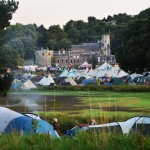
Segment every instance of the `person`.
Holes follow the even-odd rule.
[[[96,121],[93,119],[90,121],[92,122],[91,125],[94,126],[92,125],[97,125]]]
[[[59,134],[57,135],[61,135],[60,132],[60,126],[58,122],[57,118],[54,118],[53,120],[53,124],[52,124],[54,128],[54,130],[57,130],[55,131]]]

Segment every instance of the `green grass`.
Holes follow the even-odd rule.
[[[57,116],[61,129],[61,134],[65,135],[65,131],[79,124],[84,123],[91,124],[90,120],[93,118],[99,123],[104,123],[116,121],[124,121],[129,118],[134,116],[141,115],[150,115],[149,105],[150,106],[150,92],[129,92],[95,91],[71,91],[63,90],[65,91],[45,90],[25,90],[23,91],[9,91],[8,96],[4,99],[0,98],[0,105],[4,105],[7,104],[11,109],[15,110],[19,110],[19,112],[24,112],[28,110],[28,108],[24,106],[14,106],[14,105],[19,103],[22,99],[22,95],[30,96],[28,98],[32,104],[32,99],[34,95],[41,96],[50,96],[46,99],[43,97],[35,104],[39,104],[43,109],[39,111],[35,111],[35,113],[39,113],[42,118],[52,124],[52,119]],[[8,150],[23,150],[29,149],[36,150],[40,149],[49,150],[81,150],[85,149],[90,150],[97,150],[101,149],[108,150],[146,150],[150,149],[150,140],[149,136],[145,137],[139,134],[127,136],[125,135],[116,135],[103,133],[99,135],[84,133],[80,133],[76,138],[70,138],[63,136],[61,141],[57,139],[52,139],[47,135],[21,136],[15,134],[9,135],[5,135],[0,137],[0,141],[1,149]],[[15,99],[8,99],[9,95],[14,95],[19,96]],[[74,99],[73,103],[69,102]]]

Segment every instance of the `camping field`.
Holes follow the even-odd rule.
[[[100,91],[66,91],[31,90],[23,91],[9,91],[8,96],[0,98],[0,105],[22,113],[28,112],[37,113],[45,120],[51,123],[54,117],[58,118],[59,123],[61,127],[62,140],[54,139],[50,139],[50,136],[44,135],[22,136],[15,134],[9,135],[5,135],[1,136],[0,141],[1,148],[6,150],[11,149],[13,150],[20,149],[24,150],[29,149],[35,149],[54,150],[77,150],[90,149],[97,150],[101,149],[110,150],[118,150],[122,149],[127,150],[131,149],[134,150],[145,150],[150,148],[150,137],[145,137],[138,133],[130,136],[109,134],[104,133],[91,135],[86,132],[78,135],[74,138],[66,137],[65,134],[66,130],[70,129],[75,126],[79,124],[85,123],[90,124],[91,118],[93,118],[99,123],[105,123],[115,121],[124,121],[129,118],[135,116],[140,115],[144,115],[149,116],[150,112],[149,107],[150,96],[149,92],[122,92]]]
[[[31,91],[10,91],[6,97],[0,99],[0,105],[22,113],[27,112],[31,112],[40,114],[43,118],[51,123],[52,117],[57,117],[60,123],[69,122],[72,126],[78,124],[82,123],[86,123],[90,124],[91,118],[95,118],[98,123],[103,123],[113,121],[123,121],[131,117],[138,115],[149,115],[150,113],[149,106],[150,108],[150,96],[149,92],[121,92],[99,91],[50,91],[44,90],[40,91],[36,90]],[[62,130],[65,131],[65,128]],[[68,129],[68,124],[67,127]]]

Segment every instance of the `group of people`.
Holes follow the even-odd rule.
[[[61,134],[60,129],[60,126],[58,122],[57,118],[54,118],[53,120],[53,124],[52,124],[54,128],[55,131],[56,129],[56,131],[60,137]],[[92,127],[93,125],[97,125],[96,121],[93,119],[92,118],[91,123]]]

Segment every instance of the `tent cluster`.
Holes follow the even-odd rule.
[[[17,112],[16,112],[4,107],[0,107],[0,116],[1,120],[0,127],[0,134],[4,133],[9,134],[15,132],[20,134],[21,135],[25,135],[30,134],[28,135],[37,134],[47,134],[51,136],[52,137],[56,138],[60,138],[56,131],[54,130],[52,125],[45,121],[41,119],[38,115],[32,114],[21,114]]]
[[[147,73],[143,75],[134,73],[130,75],[123,70],[118,66],[113,67],[107,63],[106,62],[94,70],[93,70],[91,65],[86,62],[79,66],[81,68],[82,66],[82,69],[78,70],[71,67],[69,68],[64,68],[60,74],[50,74],[50,70],[48,75],[37,76],[37,75],[29,73],[24,73],[23,76],[15,75],[15,80],[13,81],[12,88],[15,89],[19,88],[24,89],[33,89],[37,88],[38,85],[43,86],[78,86],[93,85],[97,85],[104,84],[107,86],[115,85],[119,85],[125,83],[131,86],[138,84],[150,85],[150,73],[147,72]]]
[[[78,134],[79,132],[83,131],[87,131],[92,133],[99,132],[108,132],[115,133],[128,134],[132,133],[133,134],[137,132],[139,132],[143,134],[144,135],[149,135],[150,133],[150,117],[148,116],[138,116],[131,118],[123,122],[115,122],[104,124],[93,125],[83,124],[76,126],[70,130],[67,130],[66,133],[69,136],[74,136]]]

